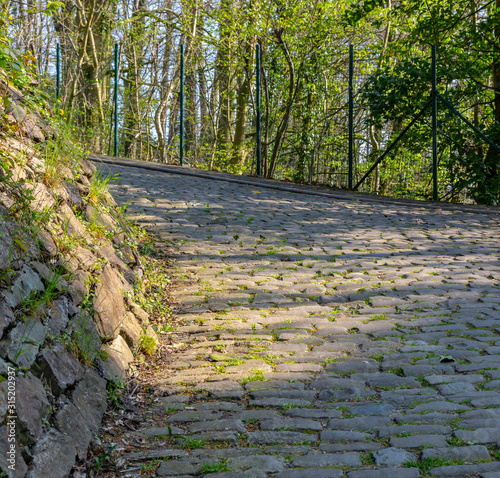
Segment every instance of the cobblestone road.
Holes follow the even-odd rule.
[[[183,437],[178,446],[162,445],[148,454],[150,458],[171,457],[157,466],[157,476],[232,478],[291,478],[460,477],[465,476],[500,477],[500,299],[499,216],[316,197],[236,184],[113,166],[110,172],[122,174],[110,188],[119,204],[131,201],[128,212],[145,226],[152,226],[175,250],[180,284],[175,295],[183,306],[178,341],[190,345],[178,353],[173,367],[158,385],[165,393],[158,403],[165,409],[162,425],[144,428],[138,435],[163,443],[168,430]]]

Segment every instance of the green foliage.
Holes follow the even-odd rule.
[[[23,299],[19,307],[22,313],[26,316],[31,317],[36,316],[36,312],[41,311],[46,306],[50,306],[51,302],[63,293],[64,289],[61,285],[63,278],[60,271],[52,271],[52,272],[48,279],[43,280],[44,290],[42,291],[35,290]]]
[[[140,337],[140,343],[141,349],[146,355],[151,356],[155,355],[158,351],[158,347],[156,339],[148,335],[144,334]]]
[[[204,448],[207,441],[206,439],[197,440],[190,437],[182,437],[181,440],[181,444],[182,448],[190,450]]]
[[[203,474],[214,473],[231,472],[232,470],[228,465],[228,460],[223,458],[215,462],[205,463],[199,468],[198,473]]]
[[[108,187],[109,183],[118,177],[118,175],[105,176],[102,171],[98,170],[94,175],[91,180],[90,190],[88,196],[88,200],[94,203],[98,203],[106,199],[106,194],[108,191]]]
[[[425,473],[436,467],[446,466],[453,465],[459,465],[464,463],[464,461],[456,460],[447,460],[440,458],[426,458],[419,461],[413,461],[405,463],[403,466],[409,468],[417,468],[421,471]]]
[[[113,408],[118,408],[122,409],[124,408],[120,401],[126,386],[125,382],[117,378],[116,379],[108,381],[107,388],[107,396],[109,405]]]

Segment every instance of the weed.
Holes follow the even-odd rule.
[[[141,470],[140,468],[141,473],[147,473],[153,471],[161,462],[161,460],[157,459],[158,460],[153,460],[147,463],[143,463],[141,466]]]
[[[239,383],[244,384],[255,381],[263,381],[267,380],[264,376],[262,371],[258,370],[260,371],[254,371],[253,375],[248,376],[241,379]]]
[[[362,453],[360,457],[363,464],[364,465],[366,466],[371,465],[375,463],[375,461],[374,457],[372,453]]]
[[[88,196],[88,200],[96,204],[101,201],[105,199],[108,191],[108,184],[112,181],[116,179],[119,175],[115,175],[104,177],[104,174],[98,170],[94,175],[91,180],[90,188]]]
[[[409,468],[417,468],[426,474],[430,470],[436,467],[446,466],[450,465],[463,464],[464,462],[460,460],[447,460],[440,458],[433,458],[429,457],[417,462],[417,461],[406,462],[403,466]]]
[[[183,442],[182,440],[181,444],[182,448],[191,450],[196,449],[204,448],[207,441],[206,439],[202,439],[198,440],[188,437],[182,437]]]
[[[205,463],[199,468],[198,473],[200,474],[213,473],[230,472],[233,470],[229,468],[227,459],[221,458],[217,462]]]
[[[151,357],[151,356],[155,355],[158,350],[158,346],[157,342],[155,338],[145,334],[143,334],[140,338],[139,342],[140,342],[141,349],[144,353],[146,355]]]
[[[108,401],[112,409],[113,408],[118,408],[122,409],[124,408],[120,401],[124,391],[126,384],[125,382],[119,379],[115,379],[109,381],[107,385],[107,395]]]

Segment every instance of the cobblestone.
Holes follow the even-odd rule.
[[[428,208],[392,203],[313,196],[265,188],[266,181],[256,179],[253,186],[111,165],[111,190],[120,205],[129,201],[128,216],[159,234],[176,263],[173,294],[177,299],[180,328],[166,335],[175,346],[170,367],[158,379],[158,399],[153,408],[160,418],[140,432],[163,440],[163,430],[176,427],[176,435],[206,441],[203,449],[189,451],[158,465],[156,476],[196,477],[203,462],[227,458],[231,472],[210,473],[211,478],[338,478],[419,477],[419,469],[395,466],[426,459],[463,460],[472,464],[438,466],[428,472],[432,477],[497,476],[500,469],[496,448],[500,438],[499,380],[500,276],[498,215],[464,212],[457,206]],[[153,442],[150,449],[135,448],[144,453],[158,449]],[[181,442],[165,447],[182,449]],[[375,461],[365,462],[373,452]],[[210,358],[217,353],[223,360]]]

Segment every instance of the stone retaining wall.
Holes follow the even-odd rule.
[[[143,336],[157,337],[148,320],[148,314],[134,303],[134,286],[142,275],[142,266],[134,248],[131,232],[121,218],[111,195],[101,187],[94,166],[85,160],[58,158],[46,153],[56,133],[37,111],[30,111],[22,94],[0,80],[0,95],[4,101],[0,139],[0,201],[0,470],[8,476],[38,478],[68,477],[76,461],[86,459],[88,445],[99,428],[106,406],[107,381],[125,377]]]

